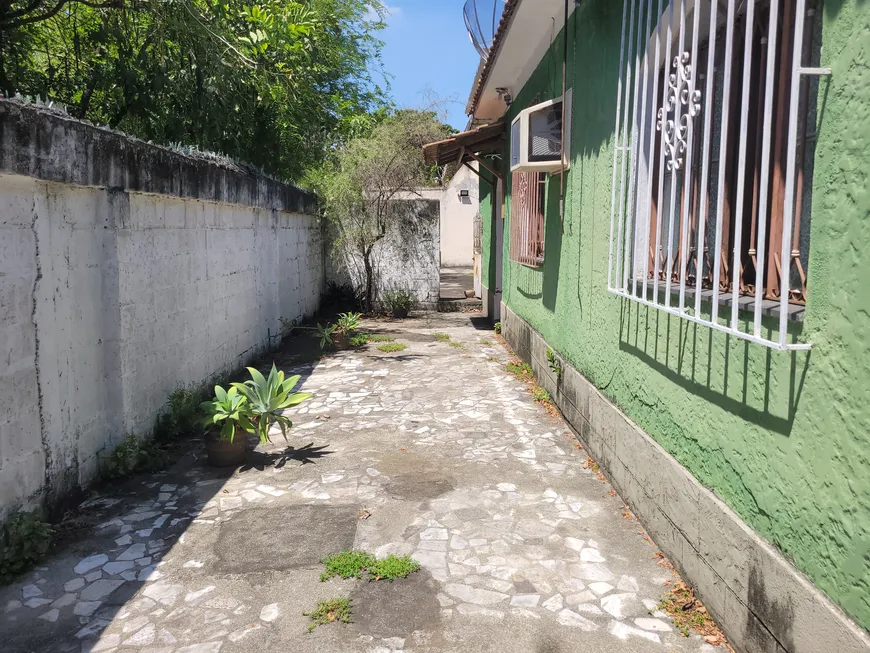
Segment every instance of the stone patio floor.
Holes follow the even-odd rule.
[[[87,501],[83,511],[101,523],[21,581],[0,590],[0,647],[3,651],[78,652],[206,653],[242,651],[404,653],[497,651],[547,653],[649,651],[716,651],[697,636],[682,637],[667,616],[655,611],[671,573],[657,563],[656,552],[636,521],[623,518],[624,504],[592,470],[584,468],[585,455],[564,422],[534,402],[523,384],[504,372],[509,353],[466,314],[431,314],[400,322],[366,324],[368,330],[392,333],[409,348],[389,355],[374,348],[333,354],[297,370],[314,399],[295,409],[290,451],[279,435],[266,450],[259,446],[242,469],[223,472],[209,469],[197,449],[168,472],[139,479]],[[411,555],[423,565],[420,572],[396,582],[319,581],[323,556],[352,548]],[[346,596],[352,599],[353,624],[321,626],[307,635],[307,612],[320,600]],[[433,339],[434,332],[446,332],[459,347]]]

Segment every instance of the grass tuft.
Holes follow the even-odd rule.
[[[323,561],[325,570],[320,577],[321,581],[325,581],[335,576],[338,576],[343,579],[354,578],[360,579],[364,570],[376,560],[373,555],[364,551],[346,551],[331,555],[326,557]]]
[[[420,569],[420,565],[409,556],[396,556],[391,554],[384,558],[378,560],[373,554],[363,551],[346,551],[329,556],[323,560],[325,570],[319,578],[324,582],[335,576],[345,579],[353,578],[361,579],[365,573],[369,581],[384,580],[392,581],[396,578],[403,578]]]
[[[493,344],[493,342],[492,341],[485,338],[481,338],[478,343],[485,346],[489,346]]]
[[[465,348],[464,344],[460,342],[450,341],[446,343],[452,347],[459,349],[463,349]]]
[[[434,338],[438,341],[442,342],[446,342],[450,340],[450,335],[445,333],[444,333],[439,332],[434,334]]]
[[[389,353],[401,351],[407,349],[407,345],[400,343],[387,343],[377,347],[378,350],[384,352]]]
[[[519,379],[527,382],[534,380],[534,374],[530,365],[518,359],[515,359],[506,364],[506,371]]]
[[[336,599],[318,602],[316,609],[309,613],[303,613],[303,616],[307,616],[312,620],[307,629],[310,634],[317,626],[337,622],[345,624],[351,623],[350,616],[351,599],[346,598]]]
[[[531,387],[530,391],[536,401],[540,403],[546,403],[551,402],[551,397],[548,391],[540,386],[535,385]]]
[[[392,582],[396,578],[403,578],[420,569],[419,563],[407,556],[395,556],[391,554],[382,559],[376,559],[367,569],[370,581],[381,580],[387,580]]]

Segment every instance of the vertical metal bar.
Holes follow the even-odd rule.
[[[742,269],[742,234],[746,172],[746,157],[748,126],[748,120],[750,101],[752,56],[754,36],[754,18],[755,0],[747,0],[746,7],[746,33],[744,43],[743,80],[741,98],[741,106],[736,206],[732,272],[732,289],[731,328],[737,331],[739,310],[738,299],[740,294]]]
[[[624,266],[623,259],[626,255],[623,239],[623,228],[627,232],[626,215],[625,206],[627,201],[626,184],[626,168],[628,160],[629,136],[629,107],[631,99],[632,60],[635,56],[634,49],[635,8],[636,4],[635,0],[631,0],[631,6],[629,26],[629,39],[628,43],[629,51],[626,61],[626,91],[624,99],[624,111],[622,132],[623,136],[623,155],[621,165],[620,198],[618,227],[619,233],[619,241],[617,245],[617,271],[620,272]],[[619,288],[621,292],[625,292],[625,283],[620,283]]]
[[[695,304],[695,314],[700,316],[701,308],[702,279],[704,276],[705,252],[707,252],[707,237],[706,230],[709,219],[709,182],[710,168],[712,164],[711,157],[712,125],[713,117],[715,86],[715,62],[717,7],[718,3],[711,3],[711,24],[710,29],[712,33],[708,45],[708,63],[706,71],[706,80],[704,117],[703,156],[701,168],[700,211],[699,215],[697,276]]]
[[[673,271],[674,218],[677,211],[676,193],[680,168],[675,159],[671,172],[671,180],[669,209],[667,255],[665,285],[665,306],[670,308],[671,300],[671,280]],[[673,73],[676,77],[676,81],[674,121],[674,138],[678,143],[682,117],[682,104],[680,95],[681,81],[681,74],[680,69],[683,64],[682,58],[685,41],[685,0],[672,0],[680,3],[679,47],[675,57],[680,62]],[[679,157],[680,149],[675,142],[674,156]]]
[[[653,93],[651,104],[652,109],[648,129],[650,145],[645,206],[646,217],[645,221],[647,234],[649,234],[652,208],[652,194],[655,163],[656,123],[656,109],[658,102],[658,82],[661,41],[661,17],[663,12],[662,0],[658,0],[655,53],[653,65],[655,72],[652,83]],[[649,270],[649,258],[648,251],[650,243],[648,242],[644,254],[643,277],[643,298],[647,300],[647,293]]]
[[[756,276],[754,306],[753,332],[756,337],[761,337],[761,310],[764,291],[764,280],[767,228],[767,215],[770,163],[770,151],[772,131],[773,105],[775,90],[774,86],[776,69],[776,51],[777,45],[779,0],[772,0],[770,7],[767,52],[767,65],[765,87],[765,95],[761,160],[760,185],[758,209],[759,216],[758,223]]]
[[[693,183],[693,155],[695,150],[694,133],[694,120],[695,116],[694,105],[694,96],[698,71],[697,59],[698,55],[701,5],[696,2],[693,7],[693,24],[692,47],[690,58],[692,69],[689,90],[689,104],[687,142],[687,155],[684,175],[683,200],[684,211],[681,221],[681,241],[679,311],[683,314],[685,307],[685,292],[688,273],[688,246],[690,234],[689,219],[690,210],[694,214],[694,202],[692,193]],[[685,21],[685,9],[682,16]]]
[[[620,48],[619,74],[617,84],[616,117],[614,135],[614,157],[612,181],[611,213],[608,270],[608,290],[614,290],[613,278],[614,240],[614,224],[616,216],[617,184],[617,172],[620,152],[619,139],[620,133],[622,89],[622,77],[625,49],[625,35],[628,0],[624,0],[623,9],[622,30]]]
[[[645,137],[648,133],[646,121],[647,107],[647,98],[649,81],[650,61],[648,41],[652,26],[651,20],[652,18],[653,0],[647,0],[646,9],[647,18],[646,23],[646,28],[643,34],[644,54],[643,66],[644,70],[641,105],[642,109],[640,121],[637,125],[637,143],[636,147],[638,151],[635,157],[635,183]],[[649,232],[648,227],[645,231],[640,228],[642,222],[639,218],[650,207],[647,196],[644,208],[639,208],[635,199],[634,216],[634,240],[633,257],[636,264],[638,253],[647,250],[639,245],[642,234]],[[637,272],[635,269],[632,274],[632,295],[637,297]],[[644,253],[644,287],[646,277],[647,257]],[[651,155],[646,160],[651,161]],[[654,65],[658,68],[657,60]]]
[[[791,89],[788,130],[788,148],[786,174],[786,185],[783,215],[783,227],[781,257],[782,276],[781,280],[780,299],[779,344],[784,347],[786,343],[789,294],[790,289],[791,249],[792,235],[791,231],[794,206],[795,178],[799,100],[802,77],[800,69],[803,46],[805,10],[805,0],[796,0],[796,4]]]
[[[656,222],[655,275],[653,291],[653,303],[658,305],[659,285],[658,277],[661,265],[661,253],[662,223],[664,191],[664,180],[665,176],[664,165],[666,148],[664,144],[664,132],[667,115],[669,88],[668,84],[671,53],[673,12],[673,0],[669,4],[667,23],[665,56],[663,65],[664,73],[661,112],[660,120],[661,124],[660,147],[660,153],[658,165],[658,194]]]
[[[628,277],[630,270],[634,280],[632,287],[632,296],[636,296],[636,275],[634,271],[634,260],[637,251],[636,247],[629,249],[630,235],[636,236],[637,231],[636,218],[636,182],[638,162],[640,157],[640,131],[637,119],[641,91],[640,87],[641,47],[645,53],[647,48],[643,45],[645,32],[641,30],[644,13],[644,0],[639,0],[638,6],[637,29],[637,42],[635,52],[635,77],[633,93],[633,104],[631,128],[631,153],[629,177],[629,187],[626,205],[626,223],[623,289],[628,292]],[[647,1],[647,24],[649,24],[649,0]]]
[[[735,15],[735,0],[728,0],[726,25],[725,64],[723,83],[721,129],[719,155],[719,165],[716,212],[716,240],[714,256],[714,269],[712,311],[711,322],[718,323],[720,272],[721,272],[722,220],[724,209],[724,198],[727,155],[730,100],[730,93],[733,52],[733,38]]]

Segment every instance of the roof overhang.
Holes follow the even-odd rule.
[[[565,23],[565,0],[506,0],[504,12],[487,59],[479,66],[466,109],[474,124],[489,123],[500,119],[508,109],[498,89],[506,89],[514,98],[530,78]],[[574,0],[568,0],[568,16],[575,10]]]
[[[429,164],[445,165],[455,163],[457,167],[475,160],[483,167],[493,172],[492,168],[481,158],[488,154],[502,154],[506,143],[505,134],[505,124],[499,121],[491,124],[482,125],[470,130],[453,135],[446,139],[424,145],[423,150],[424,160]]]

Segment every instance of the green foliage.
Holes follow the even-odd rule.
[[[374,562],[375,558],[373,555],[364,551],[347,551],[328,556],[322,561],[325,568],[325,572],[321,573],[320,579],[324,582],[335,576],[345,579],[352,578],[361,578],[364,571]]]
[[[556,377],[561,380],[563,373],[562,365],[561,363],[552,350],[549,347],[546,352],[549,367]]]
[[[407,556],[395,556],[390,554],[386,557],[381,559],[377,559],[367,567],[370,581],[383,580],[392,581],[397,578],[403,578],[420,569],[419,563]]]
[[[388,343],[394,341],[394,337],[388,335],[382,334],[367,334],[369,342],[375,342]]]
[[[434,334],[434,337],[437,341],[446,342],[450,340],[450,338],[449,334],[439,332]]]
[[[103,461],[102,473],[104,477],[113,480],[128,478],[138,473],[143,473],[159,471],[165,468],[169,462],[170,456],[153,440],[140,439],[134,434],[129,434],[125,439],[121,441]]]
[[[540,403],[547,403],[551,402],[551,397],[547,390],[537,385],[531,387],[530,391],[536,401]]]
[[[506,364],[506,371],[522,380],[527,381],[534,380],[534,374],[531,366],[517,359]]]
[[[298,375],[285,379],[283,372],[277,370],[274,363],[267,379],[256,368],[247,367],[252,378],[244,383],[233,383],[232,385],[246,400],[244,414],[254,427],[252,432],[256,432],[262,443],[270,442],[269,429],[274,424],[278,424],[286,441],[287,439],[287,430],[292,427],[292,421],[282,413],[286,409],[299,404],[311,397],[310,393],[291,393],[301,377]]]
[[[348,335],[354,330],[358,328],[361,322],[362,314],[360,313],[349,312],[339,314],[338,318],[335,323],[335,330]]]
[[[391,290],[383,293],[382,301],[385,307],[391,311],[400,310],[405,310],[410,311],[416,303],[414,295],[409,290]]]
[[[479,340],[479,344],[486,346],[490,346],[494,343],[488,339],[482,338]]]
[[[202,403],[201,407],[204,414],[203,425],[208,429],[219,429],[219,436],[233,443],[237,429],[247,432],[253,433],[255,429],[248,416],[247,411],[248,407],[246,397],[238,391],[238,388],[231,386],[228,391],[219,385],[214,388],[215,394],[212,400]]]
[[[336,622],[347,624],[351,623],[350,616],[351,600],[347,598],[336,599],[318,602],[316,609],[308,614],[303,612],[303,616],[308,616],[311,620],[307,630],[310,633],[318,626]]]
[[[462,342],[449,341],[447,344],[452,347],[455,348],[460,349],[460,348],[464,350],[465,346]]]
[[[420,564],[408,556],[396,556],[391,554],[384,558],[380,559],[365,551],[347,551],[329,556],[323,560],[325,571],[321,575],[321,581],[326,581],[333,577],[337,576],[343,579],[354,578],[361,579],[365,573],[369,581],[386,580],[392,581],[396,578],[403,578],[420,569]]]
[[[377,350],[388,353],[392,353],[400,351],[407,349],[407,345],[400,343],[386,343],[377,347]]]
[[[373,311],[373,300],[376,295],[373,252],[376,245],[388,232],[397,230],[408,217],[407,208],[393,200],[399,193],[432,183],[438,172],[424,162],[421,149],[423,144],[442,139],[453,131],[431,111],[399,110],[390,113],[374,125],[370,132],[358,138],[351,139],[336,148],[322,166],[309,175],[309,182],[320,196],[323,213],[333,225],[338,236],[333,245],[343,257],[365,273],[364,307],[367,312]]]
[[[318,323],[315,329],[318,337],[321,350],[324,350],[332,345],[334,341],[333,336],[336,330],[335,325],[328,324],[324,325]]]
[[[494,325],[493,329],[495,333],[500,335],[502,332],[502,323],[499,321],[494,324]]]
[[[171,394],[164,408],[164,412],[159,416],[153,432],[153,437],[160,442],[170,442],[196,434],[200,431],[200,422],[202,393],[192,387],[180,387]]]
[[[66,105],[72,114],[163,144],[182,143],[230,155],[281,177],[299,180],[307,168],[319,164],[336,143],[370,131],[386,105],[384,90],[379,86],[381,41],[376,36],[385,25],[381,0],[230,0],[144,0],[134,3],[123,0],[98,0],[88,3],[71,0],[9,0],[0,3],[0,93],[40,96]]]
[[[40,562],[48,552],[53,532],[52,527],[44,521],[40,511],[14,513],[7,518],[0,530],[0,585],[7,584]]]
[[[361,347],[365,345],[369,342],[368,334],[356,334],[351,336],[349,342],[352,347]]]

